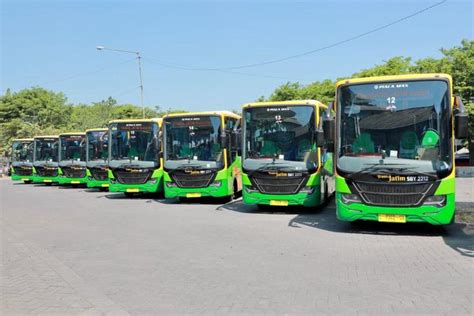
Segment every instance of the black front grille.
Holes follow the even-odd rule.
[[[17,175],[22,176],[28,176],[32,175],[32,169],[30,168],[26,169],[28,168],[15,167],[14,169],[14,173]]]
[[[425,183],[419,184],[384,184],[361,182],[357,182],[357,185],[361,191],[369,193],[394,194],[407,194],[424,193],[429,189],[430,185]]]
[[[152,173],[152,172],[148,170],[142,171],[129,171],[119,170],[121,171],[116,170],[115,172],[114,170],[114,176],[116,177],[117,181],[123,184],[143,184],[147,182],[150,177]]]
[[[261,193],[274,194],[292,194],[296,193],[303,187],[306,182],[306,176],[278,176],[261,174],[257,174],[250,177],[252,183]]]
[[[202,173],[198,173],[201,171],[195,171],[187,173],[183,171],[176,171],[171,174],[171,176],[175,183],[181,188],[201,188],[208,187],[214,179],[216,172],[210,172],[206,170]]]
[[[425,195],[430,191],[432,184],[428,183],[418,183],[398,184],[382,183],[360,182],[355,182],[354,185],[364,201],[368,204],[372,205],[391,206],[418,206],[422,201]]]
[[[82,178],[86,176],[86,169],[78,169],[71,167],[62,167],[63,174],[68,178]]]
[[[42,177],[56,177],[58,174],[58,169],[57,167],[51,168],[39,167],[35,167],[36,171],[37,174]]]
[[[104,181],[108,179],[108,171],[105,169],[91,168],[90,171],[92,176],[95,180]]]

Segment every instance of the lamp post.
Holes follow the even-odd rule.
[[[135,54],[137,56],[139,72],[140,84],[140,92],[141,104],[143,116],[144,119],[145,117],[145,110],[144,103],[143,86],[142,76],[141,63],[141,59],[140,52],[138,51],[132,51],[117,49],[109,48],[102,46],[96,46],[96,49],[100,51],[103,50],[107,50],[125,53]]]

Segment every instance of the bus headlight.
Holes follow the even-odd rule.
[[[445,206],[446,202],[446,196],[444,195],[438,195],[434,196],[430,196],[426,198],[423,204],[426,205],[440,207]]]
[[[177,184],[173,182],[166,182],[166,186],[171,188],[172,187],[177,187]]]
[[[358,195],[354,194],[343,194],[345,193],[341,194],[341,199],[344,204],[356,203],[360,203],[361,201],[360,197]]]
[[[220,187],[221,185],[221,181],[215,181],[211,183],[210,186],[215,187]]]
[[[249,186],[245,185],[244,188],[247,193],[253,193],[258,192],[258,190],[252,186]]]
[[[308,186],[303,187],[300,191],[300,193],[304,193],[311,194],[314,192],[314,187]]]

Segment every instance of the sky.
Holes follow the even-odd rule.
[[[253,101],[262,96],[269,96],[276,87],[289,81],[305,84],[319,80],[340,78],[382,62],[392,57],[402,55],[415,59],[441,56],[439,49],[459,45],[462,39],[473,39],[473,5],[471,1],[449,0],[434,8],[392,26],[343,44],[312,54],[278,63],[229,71],[202,70],[240,66],[281,58],[333,44],[386,24],[441,1],[442,0],[392,1],[209,1],[41,1],[1,0],[1,86],[2,94],[8,88],[14,91],[37,86],[64,93],[73,104],[97,102],[111,96],[121,103],[140,104],[138,65],[135,55],[95,49],[99,46],[141,52],[145,105],[192,111],[228,109],[239,109],[241,104]]]

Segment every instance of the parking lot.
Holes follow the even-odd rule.
[[[355,225],[337,221],[333,202],[324,209],[306,211],[299,209],[262,213],[238,200],[224,205],[206,201],[183,204],[164,200],[158,196],[144,196],[131,199],[122,195],[81,188],[16,184],[7,179],[0,180],[2,217],[2,255],[1,310],[3,314],[78,314],[128,314],[262,313],[417,314],[426,313],[458,315],[473,314],[474,254],[474,224],[469,223],[473,206],[473,178],[457,179],[459,212],[456,223],[443,228],[426,225],[363,223]]]

